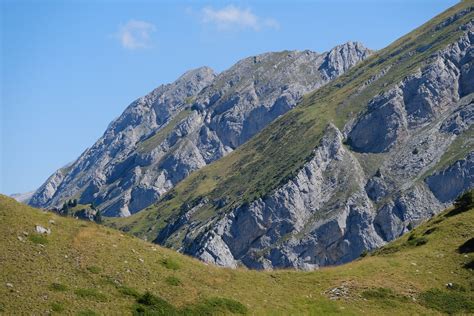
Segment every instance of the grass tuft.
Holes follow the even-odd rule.
[[[172,276],[170,276],[166,278],[165,281],[168,285],[174,286],[178,286],[182,284],[182,282],[178,277]]]
[[[127,286],[120,286],[117,288],[119,292],[127,296],[131,296],[137,298],[137,299],[141,296],[139,292],[135,289]]]
[[[79,297],[87,299],[91,299],[102,302],[105,302],[107,299],[106,295],[93,288],[81,288],[76,290],[75,289],[75,294]]]
[[[49,241],[48,241],[47,237],[44,236],[39,234],[33,233],[35,234],[30,234],[28,237],[29,240],[35,244],[40,244],[44,245],[48,244]]]
[[[148,292],[145,293],[137,299],[137,303],[133,307],[133,314],[136,315],[178,315],[178,310],[174,306],[170,304],[165,300]]]
[[[177,261],[173,260],[175,259],[167,258],[163,258],[160,263],[165,267],[168,269],[173,270],[177,270],[181,267],[180,266]]]
[[[64,305],[60,302],[53,302],[51,305],[51,310],[55,312],[63,312],[65,309]]]
[[[50,290],[55,291],[62,292],[67,291],[67,286],[63,284],[59,283],[51,283],[51,285],[49,287]]]

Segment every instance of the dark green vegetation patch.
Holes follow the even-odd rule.
[[[471,238],[461,245],[458,249],[459,253],[465,254],[466,253],[470,253],[474,252],[474,237],[472,238]]]
[[[93,288],[82,288],[74,290],[76,291],[73,292],[79,297],[87,299],[93,299],[102,302],[106,301],[107,299],[106,295],[98,291],[97,289]]]
[[[47,237],[39,234],[33,233],[35,234],[30,234],[28,237],[29,240],[34,243],[37,244],[45,245],[48,244],[49,241],[48,241]]]
[[[459,313],[474,313],[474,305],[473,298],[464,293],[460,291],[452,290],[448,291],[448,290],[431,289],[421,294],[420,298],[424,305],[430,308],[432,308],[444,313],[452,314]]]
[[[67,291],[68,287],[66,285],[59,283],[52,283],[49,288],[54,291]]]

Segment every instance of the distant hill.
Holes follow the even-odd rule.
[[[11,194],[10,197],[11,197],[18,201],[22,203],[28,204],[29,202],[29,201],[35,192],[36,191],[31,191],[29,192],[23,193],[19,193]]]

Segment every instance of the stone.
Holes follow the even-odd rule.
[[[36,225],[35,227],[35,231],[40,234],[49,234],[47,235],[51,234],[51,230],[48,228],[46,228],[40,225]]]

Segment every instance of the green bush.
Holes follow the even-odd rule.
[[[49,241],[48,241],[47,237],[44,236],[39,234],[30,234],[28,238],[29,238],[30,241],[36,244],[40,244],[44,245],[48,244]]]
[[[392,254],[397,252],[401,250],[401,247],[397,245],[387,245],[383,247],[378,249],[373,252],[374,255],[383,255]]]
[[[166,283],[172,286],[178,286],[182,284],[181,280],[178,278],[174,276],[170,276],[165,279]]]
[[[426,244],[428,241],[429,240],[425,237],[420,237],[413,234],[411,235],[410,235],[406,243],[407,245],[414,246],[420,246]]]
[[[474,313],[474,303],[472,299],[467,295],[461,292],[455,291],[445,291],[437,289],[431,289],[422,293],[420,296],[422,304],[428,307],[439,311],[445,313],[449,314],[460,313]]]
[[[178,270],[180,267],[178,263],[174,260],[170,258],[165,258],[161,260],[161,264],[168,269],[173,270]]]
[[[52,283],[49,288],[54,291],[65,291],[67,290],[67,286],[63,284],[59,283]]]
[[[459,247],[458,249],[459,253],[470,253],[474,252],[474,238],[472,238],[468,240],[460,246]]]
[[[462,194],[455,200],[454,205],[454,209],[447,213],[446,216],[450,217],[469,210],[470,209],[474,208],[474,190],[472,190],[466,192]]]
[[[58,302],[53,302],[51,305],[51,307],[52,311],[57,312],[62,312],[66,309],[65,308],[62,303]]]
[[[140,293],[136,290],[132,288],[125,286],[119,286],[118,289],[119,292],[125,295],[130,296],[137,298],[141,297],[140,296]]]
[[[432,227],[428,229],[422,234],[425,235],[429,235],[436,231],[437,230],[439,229],[436,227]]]
[[[471,259],[471,260],[467,262],[462,266],[466,269],[470,269],[474,270],[474,259]]]
[[[147,292],[141,296],[137,299],[137,303],[133,307],[133,314],[136,315],[177,315],[178,313],[177,309],[172,305],[165,300],[161,298],[156,296],[149,292]]]

